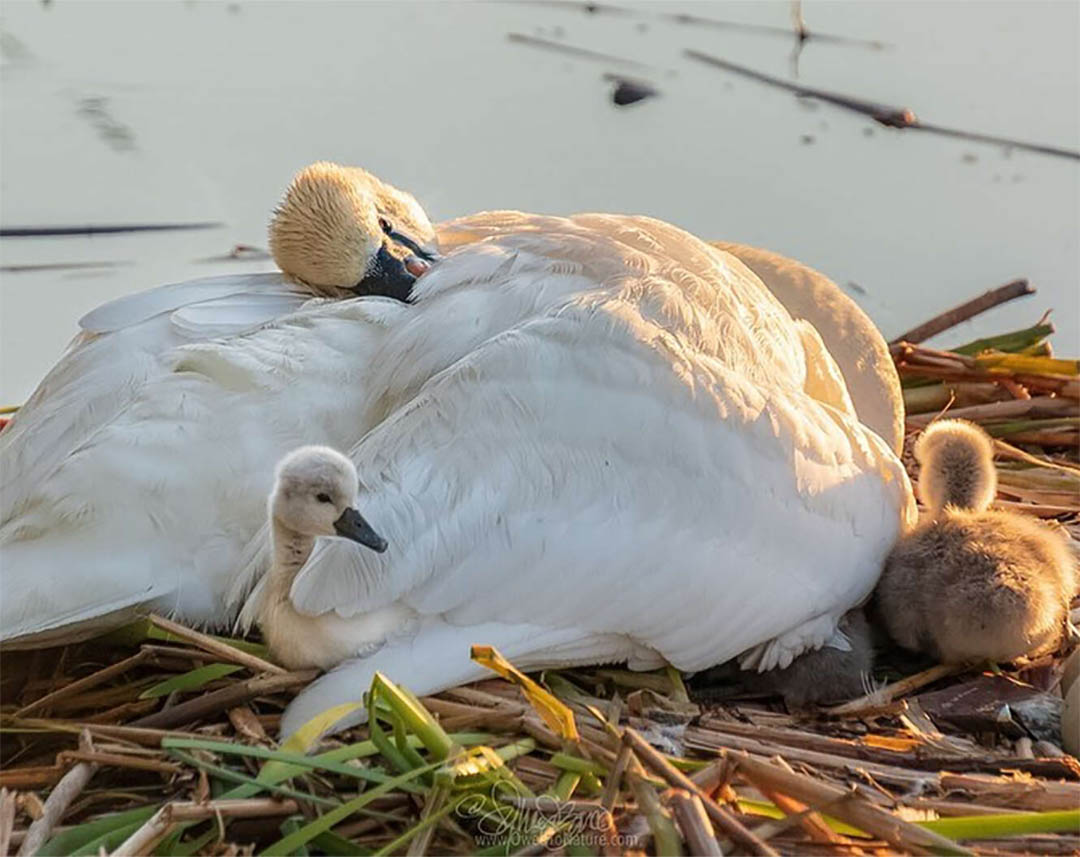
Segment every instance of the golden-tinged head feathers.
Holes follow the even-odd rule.
[[[282,271],[323,296],[338,297],[362,280],[374,256],[385,243],[383,221],[407,234],[420,244],[434,243],[434,231],[421,206],[411,195],[383,182],[363,169],[326,162],[316,162],[300,170],[294,177],[272,217],[269,239],[271,253]],[[391,244],[387,250],[402,257],[408,250]]]
[[[361,280],[372,256],[378,251],[382,238],[372,193],[350,170],[328,162],[316,162],[297,173],[274,212],[270,227],[270,248],[275,261],[283,272],[322,293],[333,295],[336,289],[346,289]]]

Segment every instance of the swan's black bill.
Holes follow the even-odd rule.
[[[392,254],[384,243],[372,259],[363,278],[351,288],[358,295],[380,295],[407,302],[417,277],[409,269],[407,260],[398,258]]]
[[[354,541],[380,553],[384,552],[387,548],[386,540],[379,536],[357,510],[352,508],[346,508],[342,514],[334,523],[335,531],[341,536]]]

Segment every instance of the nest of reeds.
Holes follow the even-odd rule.
[[[1080,852],[1080,763],[1059,748],[1063,651],[985,671],[920,663],[895,651],[878,658],[876,692],[837,707],[789,714],[778,700],[739,698],[737,686],[724,704],[700,704],[675,670],[644,673],[598,668],[547,672],[529,679],[491,651],[473,651],[501,677],[420,700],[381,675],[367,692],[368,723],[321,741],[318,735],[344,712],[333,710],[281,745],[275,738],[283,707],[314,674],[288,672],[270,662],[258,642],[211,637],[155,617],[86,644],[4,655],[0,736],[0,854],[23,854],[624,854],[884,854],[1059,854]],[[891,346],[903,381],[911,437],[942,413],[978,422],[997,440],[1000,505],[1061,523],[1080,545],[1080,376],[1076,362],[1051,355],[1044,321],[1026,329],[940,351],[906,340]]]

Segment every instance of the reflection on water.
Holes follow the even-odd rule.
[[[703,235],[761,245],[791,254],[830,274],[862,303],[887,334],[894,334],[965,298],[1017,276],[1029,276],[1041,294],[995,311],[945,337],[947,341],[1028,325],[1053,306],[1059,351],[1080,348],[1077,294],[1080,277],[1080,170],[1075,162],[894,130],[682,59],[689,47],[777,76],[790,76],[793,41],[767,30],[791,28],[790,5],[781,3],[672,3],[632,6],[640,15],[596,14],[536,3],[101,3],[60,1],[52,4],[5,2],[0,40],[3,105],[0,221],[6,226],[221,221],[223,228],[203,231],[0,241],[5,271],[0,282],[0,404],[23,400],[74,333],[77,317],[106,299],[152,285],[211,274],[265,270],[272,264],[249,253],[226,258],[236,244],[263,246],[269,211],[294,169],[319,158],[358,163],[415,192],[436,220],[489,207],[562,212],[597,210],[649,213]],[[1075,148],[1080,144],[1079,6],[1071,2],[807,2],[802,7],[809,30],[849,37],[854,43],[809,39],[799,57],[800,83],[912,108],[927,122]],[[542,51],[506,39],[513,31],[651,65],[648,71]],[[649,81],[661,94],[623,108],[612,105],[612,73]],[[674,20],[677,13],[754,25],[737,28]]]

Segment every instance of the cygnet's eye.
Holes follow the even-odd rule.
[[[388,235],[393,231],[392,225],[388,219],[381,217],[379,219],[379,225],[383,232]]]
[[[326,503],[331,503],[332,501],[331,497],[326,493],[319,493],[316,498],[319,502]]]

